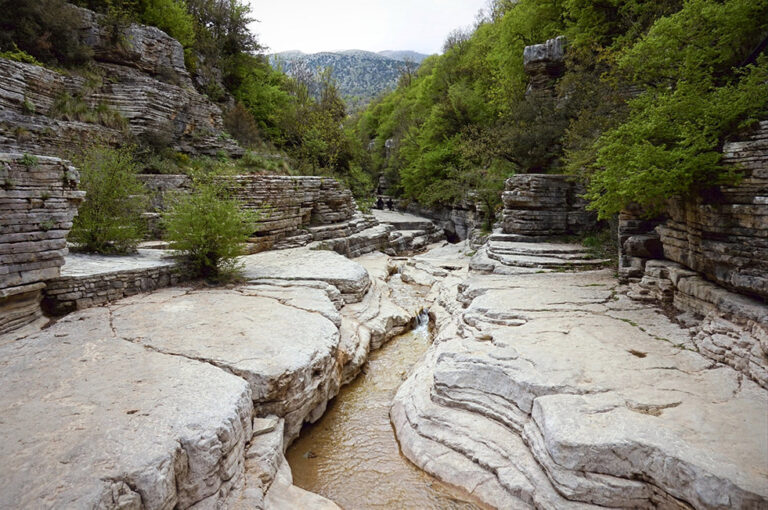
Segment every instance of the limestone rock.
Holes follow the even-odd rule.
[[[214,507],[223,503],[233,486],[242,479],[244,447],[250,437],[252,405],[250,388],[243,380],[210,365],[175,356],[166,356],[113,337],[106,309],[93,309],[65,320],[35,336],[0,347],[2,358],[0,406],[3,410],[0,426],[2,465],[0,469],[0,507],[135,508]]]
[[[586,202],[580,197],[584,192],[584,188],[566,175],[548,174],[520,174],[512,177],[506,181],[505,191],[502,196],[504,205],[503,220],[503,233],[536,236],[553,236],[577,233],[585,230],[595,221],[585,210]]]
[[[546,90],[552,88],[555,80],[563,75],[565,71],[565,58],[566,39],[562,35],[556,38],[549,40],[542,44],[527,46],[524,50],[523,59],[525,72],[529,75],[529,92],[535,90]]]
[[[245,290],[216,290],[183,294],[171,289],[120,302],[112,311],[111,323],[116,335],[159,352],[204,361],[241,377],[249,383],[254,403],[260,412],[284,417],[287,443],[297,435],[302,424],[319,407],[324,410],[325,403],[337,393],[339,384],[336,376],[336,352],[339,342],[338,327],[320,313],[334,308],[322,290],[303,289],[304,300],[298,304],[295,296],[286,296],[283,303],[275,297],[258,294],[258,289]]]
[[[85,192],[77,190],[80,174],[69,163],[60,159],[17,154],[0,154],[0,215],[2,219],[0,230],[0,336],[38,320],[41,315],[40,303],[44,281],[57,277],[67,252],[66,240],[79,204],[85,196]]]
[[[500,508],[682,507],[709,508],[738,507],[755,509],[768,504],[768,392],[733,369],[692,351],[690,333],[650,307],[619,297],[609,271],[600,272],[473,276],[458,287],[458,306],[442,301],[454,317],[440,321],[438,339],[421,365],[399,390],[390,413],[404,454],[422,468],[444,480],[466,488],[492,506]],[[727,325],[713,326],[723,336]]]
[[[133,67],[147,74],[187,87],[192,87],[192,82],[185,66],[183,47],[180,43],[158,28],[133,23],[125,27],[121,36],[125,44],[115,44],[114,36],[104,24],[104,17],[87,9],[74,7],[81,17],[80,37],[83,43],[93,49],[95,61],[104,62]]]
[[[122,144],[126,135],[119,130],[93,123],[54,119],[53,105],[66,94],[79,99],[88,109],[110,108],[124,118],[131,135],[150,138],[167,137],[169,147],[186,153],[216,155],[220,150],[233,155],[241,155],[244,151],[229,138],[222,136],[223,126],[221,109],[196,91],[184,66],[183,49],[179,43],[157,28],[134,24],[127,27],[122,35],[125,44],[115,45],[108,28],[102,26],[103,17],[88,10],[72,7],[79,12],[82,22],[80,34],[84,42],[93,48],[96,69],[108,79],[89,81],[75,73],[65,74],[39,66],[0,59],[0,150],[25,152],[52,156],[56,156],[87,139],[95,139],[114,144]]]
[[[248,281],[257,281],[263,279],[294,280],[309,280],[326,282],[337,288],[347,304],[361,301],[371,284],[369,276],[365,269],[357,263],[333,252],[320,250],[296,249],[268,252],[247,256],[242,259],[245,265],[244,276]]]

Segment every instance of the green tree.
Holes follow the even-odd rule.
[[[137,169],[130,149],[116,149],[100,146],[96,146],[87,150],[80,159],[74,160],[81,173],[80,187],[86,191],[86,200],[80,207],[68,238],[84,251],[103,253],[129,253],[135,250],[138,243],[143,237],[145,223],[142,216],[148,205],[145,188],[137,176]]]
[[[193,178],[193,188],[192,193],[179,195],[164,217],[166,237],[171,243],[171,247],[181,253],[188,269],[192,275],[216,281],[227,280],[236,277],[240,268],[238,257],[243,254],[243,244],[254,230],[255,216],[244,210],[228,191],[226,178],[201,174]]]

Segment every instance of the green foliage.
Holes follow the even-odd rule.
[[[4,52],[0,52],[0,58],[8,59],[14,61],[18,62],[31,64],[39,66],[43,66],[43,64],[34,57],[28,53],[18,48],[18,46],[14,43],[12,43],[12,49]]]
[[[79,167],[81,176],[80,187],[86,191],[86,200],[80,207],[68,239],[85,251],[103,253],[128,253],[134,251],[143,234],[144,226],[142,214],[146,210],[147,202],[145,188],[137,176],[137,168],[130,149],[115,149],[97,146],[89,149],[75,163]]]
[[[661,210],[669,197],[689,194],[706,187],[731,182],[736,178],[734,171],[721,166],[720,148],[725,136],[768,114],[768,60],[764,55],[753,65],[734,69],[746,56],[768,27],[768,1],[734,0],[723,2],[711,0],[688,0],[679,12],[658,20],[644,37],[623,52],[618,61],[618,71],[643,87],[643,92],[629,103],[629,112],[627,120],[603,134],[595,144],[596,156],[590,167],[592,172],[588,196],[603,219],[635,202],[651,213]]]
[[[79,33],[80,17],[74,8],[64,0],[38,0],[32,1],[0,0],[0,10],[4,13],[0,19],[0,50],[11,56],[4,58],[15,58],[37,65],[41,62],[48,64],[71,66],[82,65],[89,61],[92,55],[92,49],[80,42]]]
[[[185,0],[142,0],[143,10],[141,17],[141,21],[146,24],[156,26],[178,41],[186,48],[193,47],[196,39],[196,29],[194,17],[188,12]]]
[[[238,102],[235,106],[224,114],[223,118],[225,130],[230,134],[244,147],[252,147],[260,142],[259,132],[254,118],[250,111],[245,108],[242,103]]]
[[[29,168],[31,168],[37,165],[38,161],[37,157],[24,153],[21,159],[21,163],[25,166]]]
[[[229,196],[228,190],[221,180],[211,175],[206,176],[200,175],[194,178],[193,193],[179,195],[171,208],[164,216],[166,238],[171,241],[171,246],[182,254],[189,270],[194,275],[213,280],[226,280],[236,276],[240,267],[236,258],[243,254],[242,245],[253,231],[254,215],[243,210],[238,202]]]
[[[359,114],[354,131],[359,144],[373,147],[365,167],[369,173],[386,175],[403,196],[428,204],[448,204],[467,197],[469,189],[490,197],[498,193],[504,177],[514,172],[570,171],[588,183],[588,197],[602,219],[635,202],[651,213],[664,207],[670,196],[683,195],[737,178],[735,171],[722,168],[720,151],[726,136],[768,114],[768,74],[765,55],[745,68],[744,61],[768,32],[768,0],[574,0],[542,1],[524,0],[516,3],[495,1],[471,33],[456,32],[446,42],[444,55],[427,59],[416,74],[401,81],[397,89]],[[523,47],[564,33],[569,41],[565,75],[559,80],[554,94],[525,93],[527,78],[522,65]]]
[[[72,96],[67,91],[57,97],[49,113],[51,117],[64,120],[85,122],[98,124],[115,129],[122,130],[126,129],[128,124],[125,118],[118,112],[110,107],[105,103],[99,103],[92,107],[82,96],[78,95]]]

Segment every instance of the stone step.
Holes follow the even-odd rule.
[[[488,251],[487,253],[489,258],[497,261],[507,266],[535,268],[569,268],[600,267],[610,262],[610,259],[568,259],[551,256],[508,255],[499,254]]]
[[[535,243],[490,241],[488,244],[489,251],[501,255],[520,255],[543,256],[554,256],[558,258],[569,259],[583,259],[591,257],[589,251],[583,247],[578,245],[559,243]]]

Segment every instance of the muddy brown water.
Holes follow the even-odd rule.
[[[342,389],[321,420],[313,425],[305,426],[300,437],[290,448],[286,454],[293,473],[295,485],[333,500],[345,510],[390,509],[484,509],[479,503],[469,503],[470,496],[433,478],[413,465],[401,454],[389,417],[389,410],[393,397],[410,369],[422,356],[430,344],[430,336],[427,325],[423,324],[414,330],[393,340],[371,355],[365,369],[357,379]]]

